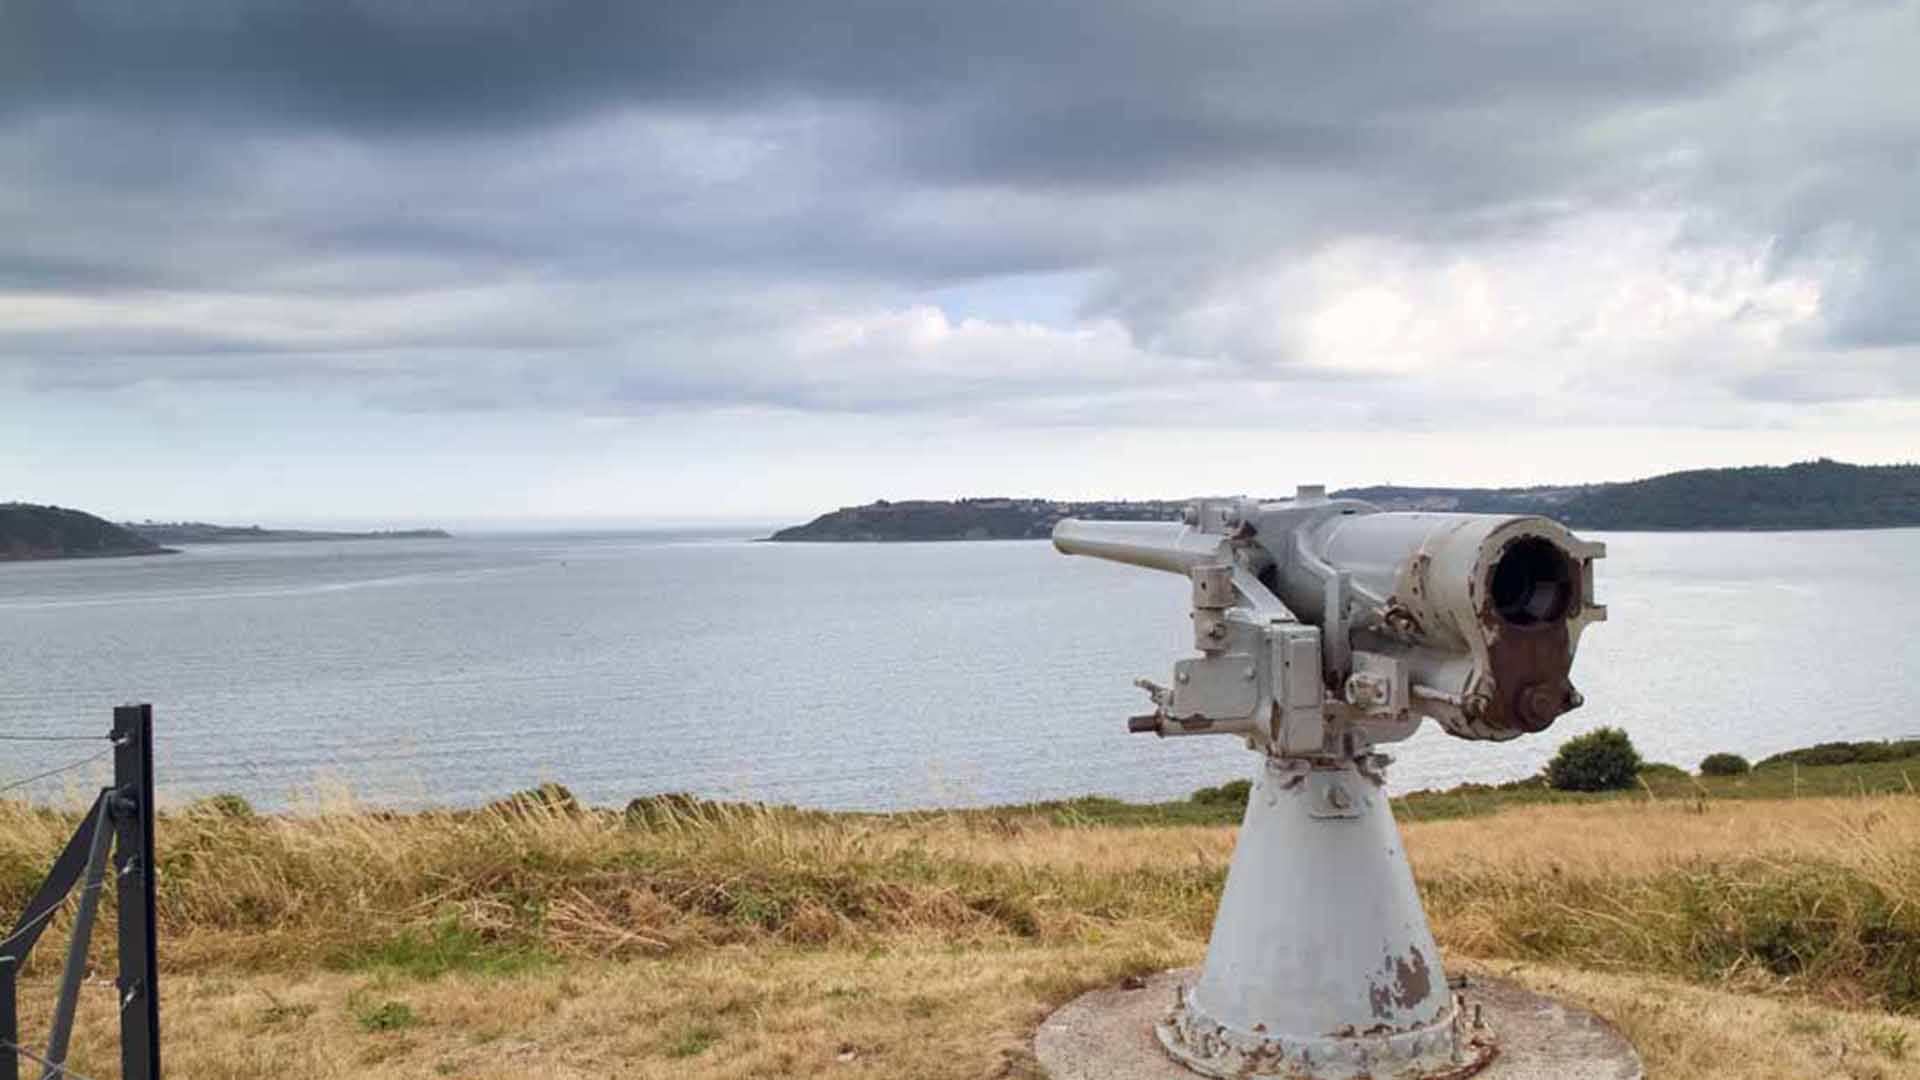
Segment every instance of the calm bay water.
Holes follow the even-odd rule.
[[[0,732],[104,732],[113,703],[153,701],[161,740],[159,782],[173,798],[237,791],[265,807],[285,805],[336,784],[377,805],[471,804],[550,779],[597,803],[665,790],[846,808],[970,805],[1100,793],[1132,799],[1166,799],[1249,772],[1255,758],[1229,738],[1159,740],[1124,735],[1124,718],[1144,704],[1133,677],[1165,678],[1190,645],[1183,579],[1054,553],[1045,542],[901,545],[769,545],[731,538],[634,535],[208,546],[163,558],[0,564]],[[1920,669],[1920,530],[1760,534],[1611,534],[1598,588],[1612,619],[1590,630],[1573,673],[1589,704],[1542,735],[1500,745],[1457,741],[1430,727],[1397,750],[1396,789],[1515,777],[1538,769],[1561,739],[1602,724],[1625,726],[1648,757],[1693,766],[1704,753],[1727,749],[1755,756],[1816,741],[1920,734],[1920,708],[1909,678]],[[72,760],[81,744],[0,743],[0,783]],[[26,789],[49,796],[96,777],[86,769]]]

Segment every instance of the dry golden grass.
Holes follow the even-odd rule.
[[[1040,1077],[1027,1049],[1030,1032],[1053,1007],[1085,989],[1113,983],[1126,974],[1196,961],[1192,944],[1157,951],[1118,943],[1096,946],[957,950],[921,948],[871,954],[842,950],[723,948],[687,958],[591,964],[508,979],[455,975],[423,981],[338,973],[186,976],[168,981],[163,1002],[168,1074],[198,1080],[469,1077],[479,1080],[694,1077],[733,1080],[809,1077],[967,1079]],[[1920,1077],[1920,1022],[1702,988],[1653,978],[1473,961],[1455,967],[1501,976],[1591,1006],[1614,1020],[1642,1052],[1651,1080],[1801,1080],[1831,1077],[1879,1080]],[[96,1079],[115,1074],[111,991],[88,996],[72,1065]],[[413,1022],[388,1030],[369,1030],[362,1017],[396,1014],[401,1003]]]
[[[1675,867],[1758,858],[1838,860],[1862,868],[1878,865],[1889,855],[1920,849],[1920,800],[1898,796],[1711,802],[1595,802],[1582,805],[1516,806],[1491,815],[1405,824],[1401,829],[1417,872],[1438,874],[1473,867],[1516,873],[1610,877],[1661,872]],[[1231,855],[1235,830],[1221,827],[1078,828],[1026,823],[997,830],[957,818],[934,822],[899,839],[920,842],[954,858],[1035,866],[1086,867],[1108,872],[1189,865],[1197,860],[1222,862]]]
[[[391,815],[341,810],[305,817],[240,817],[204,812],[165,816],[158,832],[163,959],[171,971],[349,968],[393,961],[402,967],[519,968],[546,959],[651,957],[746,943],[880,947],[1078,940],[1084,932],[1125,922],[1203,932],[1221,861],[1192,855],[1186,868],[1131,875],[1097,864],[1071,868],[1019,855],[1023,845],[1060,847],[1104,832],[951,818],[914,822],[809,817],[747,808],[723,808],[630,821],[618,815],[533,806],[519,811]],[[0,909],[19,907],[73,823],[71,819],[0,805]],[[1224,852],[1225,830],[1213,830],[1209,850]],[[1019,845],[1011,857],[996,852],[1003,843]]]
[[[164,1004],[171,1074],[213,1080],[294,1077],[741,1077],[823,1076],[873,1078],[1030,1075],[1026,1037],[1055,997],[1186,959],[1181,951],[1136,953],[1114,949],[915,949],[878,953],[733,946],[679,958],[591,964],[511,979],[457,975],[422,981],[328,973],[305,976],[191,976],[170,982]],[[80,1030],[91,1033],[75,1068],[109,1071],[111,1008],[104,998],[81,1016]],[[414,1020],[389,1030],[369,1030],[363,1019],[391,1003],[402,1003]]]
[[[1761,998],[1684,984],[1667,979],[1591,972],[1571,968],[1468,960],[1454,965],[1458,970],[1507,977],[1536,990],[1587,1005],[1616,1024],[1638,1049],[1650,1080],[1887,1080],[1920,1076],[1920,1020],[1823,1007],[1808,1003]]]
[[[1840,1006],[1920,1009],[1920,799],[1886,797],[1709,804],[1703,811],[1678,803],[1518,809],[1494,816],[1411,827],[1406,831],[1411,856],[1441,945],[1464,954],[1520,958],[1600,970],[1662,972],[1756,991],[1815,995]]]
[[[1416,871],[1455,872],[1470,865],[1510,873],[1611,877],[1654,874],[1672,869],[1753,859],[1833,861],[1868,872],[1881,873],[1889,860],[1920,849],[1920,800],[1899,796],[1707,803],[1703,808],[1685,801],[1515,807],[1490,816],[1408,825],[1404,831]]]
[[[498,813],[384,815],[337,807],[312,816],[258,818],[209,812],[173,814],[162,821],[163,1012],[171,1075],[190,1077],[639,1076],[1034,1076],[1024,1042],[1040,1017],[1076,994],[1127,975],[1198,961],[1234,834],[1229,827],[1068,827],[1037,817],[838,818],[735,808],[660,811],[635,819],[537,804]],[[1498,973],[1587,1002],[1616,1020],[1642,1050],[1655,1077],[1920,1077],[1920,1027],[1878,1009],[1920,1012],[1920,799],[1886,798],[1522,807],[1483,817],[1409,825],[1404,832],[1436,931],[1455,968]],[[16,911],[73,820],[0,805],[0,911]],[[75,1066],[110,1076],[111,991],[89,990]],[[26,986],[29,1007],[43,1011],[59,949],[42,946]]]

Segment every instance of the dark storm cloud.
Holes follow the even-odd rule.
[[[1916,61],[1912,8],[1886,4],[971,3],[489,2],[0,2],[0,293],[23,297],[0,336],[0,365],[37,385],[96,386],[152,379],[350,378],[374,399],[422,408],[530,403],[618,408],[730,400],[808,409],[911,410],[1146,390],[1196,376],[1318,383],[1332,394],[1437,393],[1408,371],[1407,348],[1452,333],[1466,356],[1487,350],[1474,319],[1391,314],[1402,301],[1488,307],[1449,267],[1465,259],[1508,268],[1491,305],[1572,362],[1676,369],[1675,351],[1709,354],[1688,377],[1756,402],[1849,400],[1909,392],[1886,377],[1920,336],[1920,227],[1910,194],[1920,118],[1903,58]],[[1086,322],[1053,335],[920,312],[922,291],[1052,275],[1077,282],[1060,303]],[[1600,333],[1586,311],[1641,287],[1637,259],[1698,295],[1664,314],[1676,340],[1649,344],[1629,305]],[[1876,349],[1875,359],[1795,376],[1741,365],[1737,350],[1788,338],[1804,351]],[[1510,299],[1536,277],[1566,277],[1549,302],[1603,271],[1619,279],[1551,318]],[[1603,254],[1614,236],[1581,220],[1669,221],[1672,235]],[[1721,250],[1765,251],[1761,272],[1694,255]],[[1316,362],[1315,351],[1375,351],[1350,369]],[[1783,285],[1817,282],[1817,319]],[[1399,299],[1362,296],[1391,271]]]
[[[1756,26],[1740,5],[1499,5],[1001,2],[912,6],[889,0],[771,3],[700,0],[495,0],[491,2],[180,2],[15,0],[0,9],[0,109],[72,107],[199,113],[364,132],[498,131],[502,125],[542,122],[622,101],[720,109],[795,98],[873,102],[901,110],[926,132],[912,149],[942,171],[997,178],[1029,176],[1103,184],[1129,173],[1252,158],[1280,162],[1352,156],[1356,139],[1406,119],[1486,106],[1562,114],[1622,100],[1656,101],[1710,84],[1790,42],[1801,25]]]
[[[0,291],[61,293],[71,290],[105,291],[142,286],[151,283],[151,276],[137,268],[121,265],[105,255],[91,258],[83,257],[48,256],[0,251]]]

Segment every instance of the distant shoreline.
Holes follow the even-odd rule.
[[[1804,526],[1686,527],[1584,527],[1580,532],[1598,534],[1635,533],[1680,535],[1693,534],[1741,534],[1879,532],[1907,529],[1920,529],[1920,522],[1871,525],[1848,524],[1823,527]],[[789,537],[771,535],[747,539],[752,543],[830,544],[870,544],[877,545],[990,542],[1046,542],[1050,536],[948,536],[916,537],[900,536],[832,537],[821,536]]]
[[[152,542],[162,544],[206,544],[392,540],[407,539],[452,539],[452,534],[437,528],[353,532],[347,531],[269,529],[258,526],[228,526],[197,522],[158,523],[154,522],[123,522],[122,527]]]
[[[1380,486],[1335,491],[1331,497],[1364,501],[1390,511],[1541,515],[1576,529],[1607,532],[1792,532],[1920,527],[1920,465],[1859,466],[1823,459],[1782,467],[1693,470],[1628,482],[1520,488],[1447,488]],[[1178,521],[1188,500],[1068,501],[1037,498],[972,498],[956,500],[878,501],[828,512],[805,524],[779,530],[766,539],[779,542],[842,543],[1046,539],[1060,519]]]
[[[0,502],[0,563],[79,558],[100,558],[179,553],[172,545],[236,543],[403,539],[450,539],[452,535],[438,528],[355,532],[267,529],[257,526],[236,527],[197,522],[169,522],[115,523],[74,508],[18,502]]]

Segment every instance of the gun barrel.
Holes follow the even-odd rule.
[[[1057,522],[1052,534],[1053,544],[1061,553],[1091,556],[1142,567],[1186,575],[1192,567],[1217,559],[1224,536],[1205,533],[1180,523],[1149,521],[1097,521],[1067,518]]]

